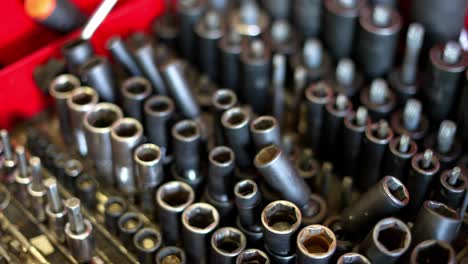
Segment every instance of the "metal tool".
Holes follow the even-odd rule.
[[[235,228],[229,227],[224,227],[215,231],[211,237],[210,243],[211,251],[210,259],[211,263],[229,264],[234,262],[238,255],[243,252],[246,247],[246,238],[244,234],[239,230]]]
[[[385,118],[387,118],[394,109],[396,105],[396,101],[395,94],[390,90],[386,81],[380,78],[378,78],[373,80],[369,86],[361,90],[360,95],[360,102],[368,109],[371,119],[375,121]]]
[[[264,147],[272,144],[279,145],[281,144],[279,125],[275,117],[271,116],[259,116],[252,121],[250,125],[250,130],[253,142],[258,150]]]
[[[116,102],[118,99],[117,85],[116,85],[114,73],[111,66],[109,60],[105,57],[95,55],[86,60],[81,66],[80,64],[79,73],[80,77],[84,83],[91,87],[93,87],[99,95],[102,100],[110,102]]]
[[[224,136],[222,123],[221,119],[224,112],[229,109],[237,105],[238,101],[236,93],[229,89],[219,89],[214,92],[211,98],[211,103],[213,111],[213,128],[215,136],[215,143],[218,145],[223,145],[226,140]]]
[[[360,254],[356,253],[345,253],[347,254],[343,254],[337,261],[337,264],[370,264],[371,262],[364,256]]]
[[[336,248],[336,238],[334,233],[328,227],[320,225],[310,225],[303,228],[299,233],[297,237],[297,263],[310,264],[316,264],[329,263],[331,258],[335,252]]]
[[[185,264],[187,263],[186,256],[185,252],[181,248],[172,246],[168,246],[160,249],[156,254],[156,264],[168,264],[172,263],[181,264]]]
[[[338,61],[336,66],[335,73],[331,76],[327,78],[333,88],[334,91],[339,94],[343,94],[350,98],[352,102],[356,102],[357,97],[359,90],[364,86],[364,80],[362,74],[359,73],[354,63],[351,59],[347,58],[343,58]]]
[[[250,117],[251,113],[247,109],[240,107],[234,107],[222,113],[221,122],[228,146],[234,151],[236,159],[236,164],[239,168],[244,170],[250,168],[252,164],[251,150],[252,146],[251,141],[251,136],[249,130]]]
[[[31,172],[26,155],[26,149],[22,146],[16,146],[15,150],[16,152],[16,157],[18,165],[18,168],[16,172],[15,179],[15,192],[17,199],[27,206],[31,205],[28,193],[28,186],[32,181],[32,176]]]
[[[406,134],[408,135],[417,142],[421,142],[426,135],[429,129],[429,123],[427,118],[422,112],[422,106],[421,102],[415,99],[408,99],[402,111],[395,112],[391,117],[391,126],[396,135],[401,135]]]
[[[412,240],[412,236],[410,230],[404,222],[396,218],[391,217],[389,218],[385,218],[379,221],[365,239],[359,246],[359,251],[367,257],[372,263],[396,263],[405,253],[410,247]]]
[[[195,201],[195,194],[192,188],[186,183],[179,181],[171,181],[160,186],[157,191],[156,196],[156,203],[158,208],[159,222],[161,227],[161,231],[165,245],[175,245],[181,243],[181,232],[182,228],[181,217],[183,211]]]
[[[95,242],[93,232],[93,227],[91,223],[88,219],[83,218],[81,211],[80,200],[74,197],[67,199],[64,203],[67,213],[68,218],[68,222],[65,226],[65,232],[67,244],[70,250],[73,257],[79,262],[90,262],[95,254]]]
[[[242,252],[239,255],[236,260],[236,264],[245,264],[252,263],[266,264],[270,264],[270,260],[267,254],[264,252],[258,249],[247,249]]]
[[[44,222],[46,219],[45,211],[44,209],[46,202],[46,190],[43,184],[43,180],[41,160],[36,156],[30,158],[29,162],[31,173],[32,180],[27,189],[29,196],[31,204],[31,209],[33,214],[40,222]]]
[[[143,112],[144,103],[150,96],[152,94],[152,90],[150,82],[144,78],[140,77],[132,77],[123,81],[120,89],[120,93],[122,98],[122,105],[123,111],[126,116],[133,118],[139,121],[140,123],[143,122],[143,118],[144,110]]]
[[[300,0],[294,2],[292,9],[292,15],[295,25],[298,29],[301,34],[306,38],[313,37],[318,37],[321,30],[321,23],[322,9],[321,2],[316,0]]]
[[[156,229],[150,228],[142,228],[135,234],[133,238],[133,242],[137,257],[140,263],[145,264],[153,264],[156,256],[156,253],[160,248],[162,244],[161,234]]]
[[[234,188],[235,202],[238,212],[239,216],[236,222],[237,227],[246,235],[249,244],[253,244],[254,245],[259,244],[263,236],[259,215],[261,215],[262,207],[262,195],[257,185],[254,181],[250,180],[242,180],[236,184]]]
[[[104,205],[104,223],[107,230],[112,234],[117,235],[118,233],[118,222],[121,216],[126,213],[128,209],[128,205],[125,200],[119,197],[114,196],[109,198]]]
[[[359,19],[359,25],[356,37],[356,41],[357,45],[355,49],[357,64],[361,67],[364,74],[369,77],[375,77],[382,76],[390,71],[393,65],[398,42],[399,33],[402,27],[402,18],[396,10],[386,5],[377,5],[374,7],[366,7],[361,11]]]
[[[67,212],[64,207],[61,198],[59,194],[57,182],[54,178],[47,178],[43,183],[47,193],[47,204],[45,207],[45,211],[47,218],[49,230],[53,233],[57,240],[64,244],[65,238],[64,228],[67,221]]]
[[[390,142],[387,154],[386,153],[385,161],[383,164],[383,175],[391,175],[403,181],[406,181],[410,169],[411,163],[412,158],[417,154],[418,148],[416,142],[404,133],[401,137],[396,137]]]
[[[460,143],[456,138],[457,126],[453,121],[449,120],[445,120],[440,123],[438,132],[433,134],[426,137],[424,141],[424,147],[433,149],[440,163],[440,170],[443,170],[451,168],[455,165],[456,160],[461,156],[462,151],[462,147]]]
[[[88,154],[88,148],[87,144],[84,130],[83,119],[86,113],[90,111],[99,101],[99,97],[97,93],[93,88],[89,87],[79,87],[75,88],[67,100],[67,106],[69,114],[70,122],[71,126],[70,126],[74,136],[74,140],[76,148],[81,155],[84,156]]]
[[[146,130],[145,131],[148,137],[148,141],[158,146],[162,152],[162,156],[165,160],[169,155],[169,148],[170,144],[169,135],[169,128],[171,119],[173,116],[175,109],[174,103],[170,97],[164,96],[153,96],[148,98],[144,104],[144,122]]]
[[[126,212],[119,218],[118,223],[118,238],[127,249],[131,252],[136,252],[136,245],[134,242],[134,238],[138,231],[143,228],[143,220],[141,215],[137,213],[133,212]]]
[[[455,167],[450,170],[446,170],[441,173],[438,183],[439,183],[434,195],[436,201],[440,201],[450,207],[455,209],[459,208],[464,198],[466,192],[468,188],[468,180],[466,175],[459,167]]]
[[[120,36],[114,36],[109,39],[106,44],[106,49],[111,53],[113,58],[132,76],[141,76],[143,75],[142,71],[132,56],[131,52],[127,46],[123,41]]]
[[[225,87],[234,91],[238,90],[241,79],[241,75],[240,56],[242,49],[242,36],[236,31],[231,29],[231,30],[226,32],[226,34],[220,39],[218,43],[218,47],[220,52],[221,69],[220,76],[220,83],[222,87]]]
[[[444,241],[436,240],[426,240],[416,245],[416,246],[411,253],[409,264],[427,263],[441,263],[454,264],[456,263],[454,250],[450,244]]]
[[[194,203],[185,209],[182,214],[182,230],[184,241],[184,247],[188,260],[193,263],[209,263],[209,251],[210,245],[209,240],[212,234],[219,224],[219,212],[212,206],[205,203]]]
[[[231,28],[241,35],[249,37],[255,37],[260,35],[265,32],[269,24],[269,17],[264,11],[260,9],[256,1],[251,0],[241,1],[239,8],[232,11],[229,17],[229,24]]]

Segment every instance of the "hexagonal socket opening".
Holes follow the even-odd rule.
[[[173,130],[175,137],[177,137],[183,139],[191,139],[199,136],[200,132],[198,127],[196,123],[192,121],[188,120],[184,120],[179,122],[175,125]]]
[[[147,93],[150,93],[151,88],[149,84],[146,80],[139,78],[131,78],[124,82],[123,86],[126,91],[130,94],[135,95],[139,95]]]
[[[137,148],[136,152],[135,150],[135,155],[137,159],[142,161],[145,162],[150,162],[155,161],[161,159],[161,153],[160,149],[156,146],[151,144],[146,144]]]
[[[210,151],[210,161],[217,165],[220,166],[226,165],[230,163],[234,160],[234,154],[230,148],[220,146],[222,147],[217,147]]]
[[[386,188],[391,196],[400,203],[404,203],[404,204],[408,203],[409,199],[409,195],[407,190],[405,186],[397,179],[393,177],[386,177],[384,181],[384,188]]]
[[[68,75],[62,75],[57,77],[54,81],[52,85],[53,89],[54,92],[61,93],[67,93],[72,91],[81,84],[79,82],[74,76]]]
[[[305,227],[299,234],[298,237],[298,241],[301,245],[301,248],[306,250],[308,254],[316,255],[317,254],[326,254],[334,250],[334,246],[336,242],[336,239],[332,232],[328,230],[323,226],[315,225]]]
[[[193,195],[193,190],[191,190],[189,186],[186,186],[181,183],[177,182],[171,182],[173,183],[168,183],[161,186],[158,192],[158,195],[163,202],[172,207],[179,207],[187,205],[193,201],[194,193]]]
[[[159,113],[164,113],[171,112],[174,106],[172,101],[170,98],[163,96],[154,96],[147,100],[145,106],[146,112]]]
[[[148,228],[144,228],[135,234],[135,235],[134,239],[137,245],[141,248],[146,250],[150,250],[155,249],[159,247],[161,243],[161,238],[159,234],[155,230]]]
[[[359,254],[355,253],[346,253],[339,258],[337,264],[370,264],[370,262],[363,256]]]
[[[255,183],[247,180],[246,180],[239,182],[235,187],[235,193],[240,196],[243,197],[250,196],[257,191],[257,187]]]
[[[214,96],[214,100],[216,105],[220,108],[223,108],[228,107],[234,104],[235,102],[235,95],[230,91],[224,90],[220,90],[222,91],[217,91]]]
[[[231,228],[224,228],[220,229],[213,234],[213,241],[216,248],[223,252],[228,253],[233,253],[241,251],[245,246],[245,238],[241,232]]]
[[[277,202],[272,205],[271,204],[264,209],[264,217],[266,220],[266,224],[272,229],[276,231],[285,231],[293,229],[295,226],[299,225],[300,219],[300,213],[296,207],[285,203]]]
[[[156,256],[157,262],[157,263],[164,264],[178,264],[185,263],[185,255],[183,251],[181,249],[177,247],[169,246],[170,247],[165,247],[160,250],[159,251]]]
[[[252,122],[252,127],[254,131],[256,131],[260,132],[269,130],[275,127],[276,123],[274,117],[266,116],[262,116],[257,118]]]
[[[406,229],[402,226],[396,222],[388,222],[390,223],[383,224],[377,227],[377,238],[380,244],[385,247],[386,250],[391,252],[396,251],[404,250],[408,246],[407,239],[408,234]]]
[[[268,164],[276,159],[281,153],[281,149],[278,147],[274,145],[270,145],[261,149],[257,154],[255,158],[255,164],[258,166],[263,166]]]
[[[139,133],[140,129],[135,120],[135,122],[131,121],[128,118],[127,121],[122,120],[122,122],[120,122],[113,128],[114,132],[118,137],[125,138],[129,138],[134,136]]]
[[[120,229],[132,232],[138,230],[142,227],[143,223],[143,221],[139,215],[135,213],[128,212],[121,216],[118,223]]]
[[[450,261],[454,261],[454,254],[449,245],[443,244],[443,242],[432,240],[434,241],[426,241],[419,245],[415,248],[413,254],[416,254],[411,258],[417,262],[415,263],[453,263]]]
[[[248,249],[250,250],[246,250],[239,255],[237,264],[238,263],[243,264],[264,264],[269,263],[269,259],[265,253],[259,250],[255,249]]]
[[[448,218],[457,219],[459,218],[459,216],[457,212],[445,205],[445,204],[433,201],[428,201],[423,205],[426,207],[430,210],[435,212],[440,215]]]
[[[74,93],[71,98],[71,100],[73,104],[82,106],[85,105],[92,103],[94,100],[95,94],[90,91],[89,91],[83,90],[85,91],[81,91],[78,93]]]
[[[99,108],[95,111],[90,112],[87,116],[88,122],[92,127],[101,128],[107,128],[112,126],[112,124],[118,120],[120,116],[119,115],[115,110],[108,108]]]
[[[193,227],[200,229],[206,229],[216,221],[215,213],[212,209],[207,207],[194,205],[193,207],[186,209],[185,214],[187,221],[188,224]]]

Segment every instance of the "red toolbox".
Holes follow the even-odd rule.
[[[0,71],[0,128],[10,128],[16,121],[33,116],[47,105],[48,101],[37,87],[33,79],[33,71],[36,66],[46,62],[48,58],[59,54],[59,48],[68,40],[79,36],[79,31],[66,35],[61,35],[39,25],[25,14],[22,0],[1,1],[3,5],[0,14],[2,21],[0,28],[0,63],[3,67]],[[124,36],[137,30],[148,30],[152,21],[163,11],[163,1],[157,0],[120,0],[118,4],[95,33],[92,42],[97,52],[101,54],[105,53],[105,42],[111,35],[119,35]],[[73,0],[85,13],[90,14],[101,1],[97,0]]]

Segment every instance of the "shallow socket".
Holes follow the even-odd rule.
[[[264,227],[275,233],[285,233],[294,232],[300,225],[302,218],[301,213],[298,207],[292,203],[288,201],[276,201],[271,203],[265,207],[262,213],[262,222]]]
[[[241,252],[241,254],[237,257],[236,261],[236,264],[248,264],[252,263],[259,264],[267,264],[271,263],[267,255],[262,251],[258,249],[248,249]]]
[[[411,254],[411,263],[440,263],[455,264],[455,253],[451,245],[444,241],[438,240],[427,240],[420,243],[416,246]]]
[[[156,164],[160,162],[161,158],[161,152],[160,148],[156,145],[148,143],[149,144],[144,144],[137,147],[134,153],[134,159],[135,159],[137,163],[148,165]]]
[[[120,139],[124,140],[128,139],[135,138],[142,136],[143,132],[143,128],[139,121],[135,119],[131,118],[122,118],[114,123],[112,126],[112,137],[115,139]]]
[[[274,161],[281,155],[282,151],[278,146],[274,145],[270,145],[263,148],[259,151],[255,157],[255,158],[254,162],[256,167],[264,167],[268,165]]]
[[[378,222],[374,228],[373,233],[373,238],[377,246],[384,252],[390,255],[400,255],[404,253],[409,247],[411,242],[411,235],[410,231],[406,225],[401,221],[395,218],[387,218]]]
[[[371,263],[367,258],[362,255],[355,253],[347,253],[343,255],[337,260],[337,264],[369,264]]]
[[[158,204],[165,209],[168,210],[181,212],[188,206],[194,202],[195,196],[193,189],[187,184],[183,182],[177,181],[173,181],[164,184],[160,186],[157,192],[156,196]]]
[[[244,234],[239,230],[235,228],[227,227],[219,229],[212,235],[211,242],[212,247],[217,251],[224,255],[231,256],[235,256],[241,253],[245,249],[246,243],[246,238]]]
[[[134,238],[133,238],[135,247],[142,251],[147,252],[153,252],[157,250],[161,245],[161,234],[157,231],[155,229],[149,228],[143,228],[135,234]]]
[[[328,228],[324,226],[320,225],[310,225],[303,228],[298,235],[297,240],[297,245],[300,251],[307,256],[312,257],[322,257],[331,256],[335,252],[336,246],[336,238],[333,232]]]
[[[131,212],[126,213],[120,217],[118,222],[119,230],[124,231],[128,233],[134,233],[138,230],[143,226],[143,221],[139,214]]]
[[[125,97],[139,99],[143,99],[147,97],[151,94],[152,90],[151,85],[147,79],[140,77],[131,77],[123,82],[122,85],[122,93]]]
[[[219,214],[215,208],[209,204],[203,203],[196,203],[191,205],[185,209],[182,215],[182,221],[185,227],[193,232],[200,233],[208,233],[212,231],[218,225],[219,221]]]
[[[79,110],[85,111],[91,109],[92,106],[98,103],[99,97],[98,99],[98,95],[95,90],[90,87],[80,87],[75,89],[74,90],[69,99],[68,104],[70,107]]]
[[[168,246],[170,247],[164,247],[160,249],[156,255],[156,263],[159,264],[185,264],[186,262],[186,257],[184,251],[180,248],[172,246]]]

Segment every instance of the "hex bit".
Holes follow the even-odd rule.
[[[353,46],[355,33],[357,28],[359,12],[364,7],[364,1],[360,0],[353,0],[349,1],[343,0],[333,1],[335,0],[327,0],[323,2],[323,22],[324,32],[323,37],[325,45],[335,59],[342,59],[351,55]]]
[[[64,203],[67,212],[68,220],[65,226],[65,232],[67,244],[72,256],[79,262],[87,262],[91,261],[95,254],[95,242],[93,234],[93,227],[91,223],[88,219],[84,219],[81,212],[80,200],[74,197],[67,199]]]
[[[153,264],[156,256],[156,253],[160,248],[162,244],[161,234],[156,229],[150,228],[142,228],[135,234],[133,238],[133,242],[136,254],[140,263],[143,264]]]
[[[165,96],[153,96],[148,98],[144,104],[144,122],[148,141],[158,146],[162,153],[163,158],[167,158],[170,154],[169,150],[170,144],[169,136],[170,124],[172,118],[174,114],[175,108],[173,100],[169,97]]]
[[[246,246],[246,238],[244,234],[239,230],[235,228],[229,227],[224,227],[215,231],[211,237],[210,243],[211,247],[211,252],[210,259],[211,263],[229,264],[233,263],[239,254],[245,250]]]
[[[387,118],[394,109],[396,105],[396,101],[395,94],[390,90],[386,81],[380,78],[378,78],[373,80],[369,86],[361,90],[360,95],[360,100],[361,104],[367,108],[370,116],[372,120],[376,121],[385,118]]]
[[[389,218],[385,218],[379,221],[365,239],[359,246],[359,251],[367,257],[372,262],[385,264],[396,263],[405,253],[410,247],[412,240],[412,238],[410,230],[404,222],[396,218],[391,217]]]
[[[299,49],[300,45],[299,36],[295,29],[288,20],[281,19],[272,22],[270,29],[267,36],[267,40],[271,47],[272,53],[284,55],[288,61]]]
[[[352,102],[356,102],[358,91],[363,87],[364,81],[363,77],[356,68],[355,63],[351,59],[347,58],[343,58],[338,61],[336,67],[334,74],[326,80],[332,85],[334,91],[339,94],[343,94],[350,98]]]
[[[462,221],[458,213],[444,204],[436,201],[427,200],[422,205],[414,222],[414,228],[412,229],[413,237],[413,243],[416,244],[425,240],[433,239],[446,241],[450,244],[456,238]]]
[[[429,123],[427,118],[422,112],[422,105],[420,101],[416,99],[408,99],[406,102],[402,111],[395,112],[391,117],[391,126],[396,135],[401,135],[406,134],[419,143],[426,135],[429,129]]]
[[[161,231],[165,245],[172,245],[181,244],[181,232],[182,228],[181,217],[183,211],[195,201],[195,194],[192,188],[186,183],[179,181],[171,181],[160,186],[157,191],[156,196],[157,211],[159,215],[158,219],[161,227]]]
[[[46,190],[43,184],[43,178],[41,160],[37,157],[34,156],[29,159],[29,163],[30,167],[32,180],[30,184],[28,185],[27,189],[29,196],[31,204],[31,209],[33,214],[40,222],[44,222],[46,219],[45,211],[44,209],[46,202]]]
[[[125,194],[130,196],[134,194],[137,190],[136,176],[134,170],[135,162],[134,164],[133,154],[136,147],[142,143],[143,139],[143,127],[138,120],[131,118],[123,118],[118,120],[112,125],[111,132],[111,141],[113,153],[112,157],[112,161],[114,168],[114,176],[117,188]]]
[[[78,151],[82,156],[86,156],[89,150],[88,149],[84,130],[83,119],[87,112],[88,112],[99,102],[99,97],[97,93],[93,88],[89,87],[79,87],[74,89],[67,101],[67,106],[69,114],[72,132],[74,136],[74,140],[75,146]]]
[[[111,197],[110,196],[104,205],[104,224],[106,228],[111,234],[116,235],[118,234],[118,221],[121,216],[126,213],[128,209],[128,205],[125,200],[119,197],[115,196]]]
[[[352,233],[354,232],[363,231],[383,217],[388,216],[397,212],[406,206],[410,200],[410,195],[408,191],[401,181],[394,177],[390,176],[386,176],[372,187],[359,198],[359,200],[352,204],[342,212],[341,217],[344,229]]]
[[[251,0],[247,0],[241,2],[239,7],[232,11],[229,17],[229,26],[239,34],[243,36],[250,37],[254,37],[261,36],[266,30],[269,24],[269,18],[267,14],[259,7],[256,1]]]
[[[343,133],[343,137],[342,162],[342,166],[341,171],[343,175],[350,175],[354,178],[357,178],[358,166],[357,164],[359,157],[360,150],[362,146],[362,139],[364,136],[366,128],[371,122],[366,107],[361,106],[354,112],[350,112],[344,119]]]
[[[383,175],[391,175],[403,181],[406,181],[410,168],[411,160],[417,152],[418,148],[416,142],[407,135],[405,133],[400,137],[395,138],[390,142],[383,166]]]
[[[447,43],[444,45],[436,45],[431,48],[429,54],[429,64],[427,68],[426,77],[421,93],[425,104],[432,106],[425,110],[432,121],[439,122],[447,118],[453,109],[453,106],[459,93],[461,83],[463,79],[463,74],[468,65],[468,57],[457,42],[452,41]]]
[[[112,103],[118,101],[118,96],[117,87],[113,70],[109,61],[106,57],[94,56],[89,58],[85,63],[81,65],[79,69],[80,77],[84,83],[91,87],[93,87],[99,95],[102,100]]]
[[[219,224],[219,212],[212,206],[205,203],[194,203],[186,208],[182,214],[182,232],[184,240],[184,247],[188,260],[192,263],[198,263],[203,264],[209,262],[209,240],[212,234]]]
[[[179,264],[185,264],[187,263],[186,256],[185,252],[181,248],[173,246],[168,246],[161,248],[156,254],[156,264],[172,264],[170,263]]]
[[[440,170],[443,170],[451,168],[455,165],[456,160],[461,156],[462,151],[462,147],[460,143],[456,138],[457,126],[453,121],[449,120],[445,120],[440,123],[439,130],[434,134],[427,136],[424,141],[424,145],[426,148],[430,148],[434,149],[435,154],[440,162]]]
[[[319,39],[314,38],[310,38],[305,41],[302,48],[302,52],[297,53],[290,59],[291,68],[295,69],[300,66],[303,66],[307,71],[307,81],[314,83],[319,81],[323,79],[328,76],[332,68],[332,64],[331,60],[329,56],[325,51]]]
[[[439,178],[439,183],[436,190],[434,194],[435,200],[443,203],[452,208],[456,209],[460,207],[465,195],[466,191],[468,188],[468,181],[467,177],[463,171],[458,167],[454,167],[453,169],[442,172]]]
[[[428,149],[423,152],[425,153],[420,153],[414,156],[411,161],[411,168],[409,174],[407,183],[408,191],[411,197],[410,201],[406,209],[408,210],[409,215],[415,215],[416,213],[423,203],[429,192],[434,176],[439,172],[440,164],[437,158],[433,153],[432,149]]]
[[[402,26],[402,19],[398,12],[392,8],[386,5],[377,5],[374,7],[367,7],[362,10],[359,19],[359,26],[357,31],[356,40],[355,56],[357,64],[360,66],[364,74],[369,77],[375,77],[382,76],[389,72],[393,65],[398,42],[399,33]]]
[[[144,101],[146,101],[152,93],[151,83],[147,79],[140,77],[131,77],[123,81],[120,90],[122,101],[122,105],[123,111],[126,116],[133,118],[139,121],[139,122],[143,122],[143,109]]]
[[[300,226],[302,219],[302,214],[298,207],[294,204],[285,200],[278,200],[267,205],[263,210],[261,216],[261,221],[263,229],[265,248],[275,255],[282,256],[289,256],[293,255],[295,246],[294,239],[297,231]]]
[[[16,146],[15,150],[18,164],[18,168],[15,177],[15,194],[18,200],[27,206],[29,206],[30,202],[28,194],[28,185],[31,183],[32,179],[31,171],[27,160],[25,147],[21,146]]]
[[[438,263],[455,264],[456,262],[455,256],[455,252],[451,245],[445,241],[435,240],[426,240],[416,245],[416,246],[411,253],[409,262],[410,264],[427,263]]]
[[[54,79],[50,85],[49,90],[49,94],[54,98],[55,102],[55,106],[58,117],[61,135],[63,139],[68,143],[73,142],[71,137],[72,133],[70,117],[70,112],[67,106],[67,100],[71,95],[74,89],[80,86],[80,80],[73,75],[69,74],[63,74],[58,76]]]
[[[245,250],[239,254],[236,260],[236,264],[246,264],[251,263],[266,264],[270,264],[270,260],[267,254],[264,252],[258,249],[247,249]]]
[[[242,84],[240,93],[242,100],[250,105],[255,113],[260,114],[266,114],[268,110],[268,93],[271,58],[270,50],[266,43],[260,39],[255,39],[248,43],[241,54],[240,59],[241,60]]]
[[[43,183],[47,193],[47,203],[45,207],[45,212],[47,216],[48,226],[49,230],[53,233],[56,239],[62,243],[66,242],[65,241],[65,237],[64,228],[67,221],[67,212],[64,207],[61,198],[59,194],[57,182],[54,178],[45,179]]]
[[[424,40],[425,30],[421,24],[417,23],[413,23],[409,25],[406,37],[405,47],[405,51],[402,64],[390,72],[388,79],[390,86],[393,87],[398,97],[399,105],[404,105],[408,99],[415,97],[419,90],[421,84],[422,78],[421,72],[419,71],[418,66],[419,58]]]
[[[388,145],[394,136],[393,131],[389,128],[388,124],[385,120],[381,120],[377,123],[367,126],[359,155],[359,164],[360,168],[358,176],[356,180],[357,186],[362,189],[365,190],[376,183],[382,176],[382,165],[384,161],[384,156]]]
[[[234,152],[229,147],[223,146],[217,146],[210,151],[208,157],[209,162],[208,167],[208,177],[206,189],[204,196],[207,202],[214,206],[218,211],[220,215],[220,224],[223,225],[229,224],[234,216],[233,190],[234,186],[235,160]]]
[[[90,158],[94,161],[98,176],[103,178],[109,183],[113,184],[115,181],[113,171],[111,133],[111,128],[114,123],[123,116],[122,112],[118,106],[110,103],[98,103],[95,107],[86,114],[83,120],[84,129]]]

